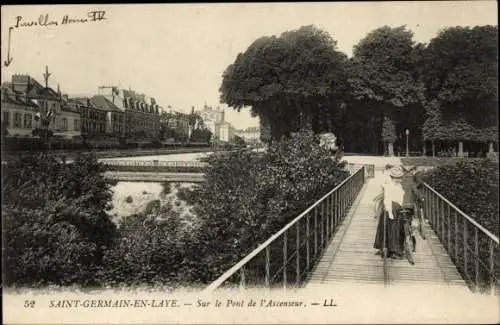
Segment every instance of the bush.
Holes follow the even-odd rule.
[[[133,199],[131,195],[129,195],[125,198],[125,202],[131,204],[133,201]]]
[[[479,223],[498,236],[499,224],[498,214],[499,216],[498,195],[499,167],[498,163],[484,159],[471,161],[463,160],[454,164],[441,166],[427,172],[424,176],[424,180],[437,191],[463,211],[473,218]]]
[[[112,245],[117,234],[115,226],[107,212],[110,208],[111,193],[110,184],[102,177],[103,167],[94,156],[77,156],[72,164],[44,155],[36,157],[25,157],[15,164],[9,164],[3,175],[3,191],[2,212],[4,223],[5,252],[4,259],[7,285],[31,285],[80,283],[86,285],[95,284],[94,273],[102,266],[102,257],[106,249]]]
[[[108,251],[104,259],[106,267],[99,275],[102,283],[109,286],[124,285],[136,286],[141,285],[159,286],[174,288],[185,282],[190,276],[190,270],[196,269],[195,265],[191,266],[185,262],[192,240],[191,235],[192,231],[188,228],[182,227],[179,214],[173,211],[169,205],[161,205],[154,201],[144,213],[128,216],[122,220],[119,228],[121,236],[116,245]]]
[[[290,221],[306,208],[348,176],[336,160],[332,159],[329,151],[319,145],[318,137],[305,133],[299,133],[276,143],[272,144],[264,154],[257,155],[249,150],[242,150],[228,153],[211,155],[208,160],[210,165],[205,172],[206,181],[194,188],[195,213],[201,221],[201,228],[195,241],[197,254],[193,256],[199,263],[197,278],[204,282],[209,282],[233,265],[257,246]]]
[[[498,162],[494,162],[488,159],[470,161],[460,161],[454,164],[438,167],[425,173],[423,179],[433,188],[482,226],[498,237],[499,233],[499,214],[498,195],[499,167]],[[449,239],[453,243],[457,240],[458,246],[458,251],[454,252],[454,244],[449,252],[459,271],[467,282],[473,284],[476,277],[472,251],[469,251],[469,261],[466,269],[463,247],[463,232],[465,227],[467,234],[467,246],[473,251],[475,243],[475,227],[461,217],[457,216],[458,233],[456,233],[454,219],[447,216],[445,211],[444,222],[440,228],[433,225],[435,230],[441,229],[438,235],[445,246]],[[478,230],[479,262],[478,284],[480,289],[486,289],[489,284],[489,266],[490,242],[487,236]],[[500,256],[497,245],[495,249],[495,270],[497,279],[500,274]],[[450,235],[448,239],[448,230]]]

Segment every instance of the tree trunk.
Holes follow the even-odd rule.
[[[422,153],[425,158],[426,155],[426,144],[425,139],[423,142]]]
[[[458,144],[458,157],[462,157],[464,156],[463,149],[463,141],[459,141]]]
[[[432,157],[435,157],[435,143],[433,139],[432,142]]]
[[[388,155],[391,157],[395,156],[394,155],[394,143],[392,142],[388,142]]]
[[[489,142],[489,152],[494,152],[494,146],[493,142]]]

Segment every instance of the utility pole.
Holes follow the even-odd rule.
[[[45,84],[45,88],[48,88],[48,80],[51,74],[50,72],[49,74],[48,67],[46,64],[46,70],[43,76],[44,76]]]

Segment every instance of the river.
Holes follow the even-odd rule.
[[[195,184],[189,183],[176,183],[164,184],[157,182],[128,182],[120,181],[112,188],[113,194],[112,202],[113,208],[110,213],[116,223],[125,216],[142,212],[146,207],[148,203],[155,200],[160,200],[164,205],[168,202],[173,205],[173,210],[177,211],[185,219],[192,217],[191,208],[185,201],[178,199],[177,194],[180,188],[191,187]],[[155,160],[162,161],[196,161],[203,157],[207,156],[211,153],[184,153],[182,154],[159,155],[149,156],[127,157],[100,159],[101,161],[106,160],[132,160],[151,161]],[[169,190],[164,190],[165,185],[169,187]]]

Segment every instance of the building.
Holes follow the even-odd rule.
[[[99,89],[99,95],[103,97],[124,113],[124,132],[127,138],[138,138],[143,140],[156,138],[159,134],[160,128],[160,107],[154,98],[145,95],[132,90],[118,89],[118,87],[108,86],[101,86]],[[113,114],[112,112],[109,127],[113,129],[113,124],[120,128],[120,114],[115,114],[116,117],[113,123]]]
[[[48,77],[51,75],[46,70],[45,77],[45,86],[43,86],[34,79],[28,75],[17,74],[12,76],[12,81],[2,85],[2,118],[8,126],[7,131],[9,134],[32,135],[35,129],[46,127],[53,132],[55,136],[71,138],[80,135],[80,117],[79,112],[69,105],[67,98],[62,96],[60,91],[56,92],[52,88],[48,87]],[[48,124],[43,125],[42,121]]]
[[[1,86],[1,118],[3,135],[10,136],[32,136],[33,130],[39,127],[37,119],[35,121],[35,116],[38,112],[38,105],[27,97],[26,94],[17,93],[12,90],[11,85],[7,83]]]
[[[72,138],[81,136],[81,117],[79,108],[71,101],[69,99],[67,95],[63,95],[61,102],[61,113],[59,121],[59,126],[54,135],[63,137]]]
[[[196,112],[201,116],[204,126],[212,133],[214,141],[219,141],[230,142],[234,137],[236,133],[234,128],[229,122],[225,121],[225,117],[224,110],[218,107],[214,109],[206,104],[205,104],[202,110]]]
[[[116,137],[118,138],[126,135],[127,128],[125,111],[113,103],[110,99],[103,95],[94,95],[89,101],[92,108],[92,113],[99,118],[100,133]]]
[[[248,127],[247,129],[243,130],[239,130],[236,132],[236,136],[237,135],[243,139],[244,139],[247,144],[256,144],[260,143],[260,128],[258,127]]]
[[[233,126],[228,122],[224,121],[219,123],[219,139],[220,141],[229,142],[233,140],[235,135],[235,130]]]
[[[105,133],[106,117],[106,111],[99,109],[92,103],[90,98],[86,97],[79,97],[77,98],[70,98],[70,105],[76,107],[79,112],[81,116],[81,131],[82,135],[86,138],[91,138]]]

